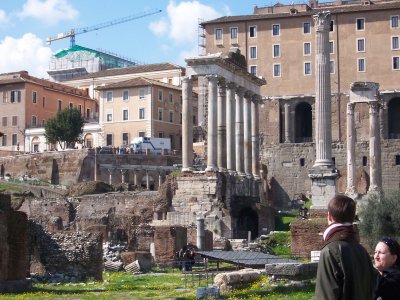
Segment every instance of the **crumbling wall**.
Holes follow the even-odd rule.
[[[290,229],[291,233],[291,251],[294,256],[299,257],[307,258],[311,258],[311,251],[320,251],[323,245],[323,240],[322,235],[327,226],[326,218],[316,218],[318,219],[306,220],[301,220],[291,223]]]
[[[176,254],[183,246],[187,244],[187,229],[183,227],[176,226],[156,226],[154,233],[155,259],[156,262],[160,262],[173,261],[176,259]]]

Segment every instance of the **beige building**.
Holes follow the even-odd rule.
[[[315,159],[315,67],[316,40],[313,16],[319,12],[329,11],[331,15],[329,45],[332,109],[332,147],[333,160],[340,175],[337,184],[339,193],[346,191],[346,140],[347,104],[349,103],[350,87],[353,82],[375,82],[379,84],[380,102],[379,114],[382,149],[382,187],[384,191],[396,190],[400,185],[400,124],[398,120],[400,113],[400,1],[340,1],[320,3],[311,0],[309,4],[276,5],[269,7],[255,7],[252,15],[223,17],[203,23],[205,38],[205,53],[227,53],[233,47],[238,47],[246,59],[248,71],[252,74],[266,78],[267,84],[260,90],[265,102],[260,108],[261,159],[265,189],[271,201],[278,205],[285,205],[291,200],[298,198],[300,194],[308,194],[311,188],[308,173]],[[357,192],[364,195],[368,189],[370,172],[369,149],[370,134],[369,121],[371,114],[367,103],[356,105],[354,113],[356,137]]]
[[[104,138],[103,145],[117,147],[126,146],[130,144],[133,138],[138,137],[151,137],[170,138],[172,150],[182,150],[182,92],[180,87],[174,85],[143,77],[139,77],[123,81],[109,84],[96,88],[100,92],[99,97],[100,116],[99,121],[102,126]],[[193,122],[196,122],[197,116],[197,107],[193,108]]]

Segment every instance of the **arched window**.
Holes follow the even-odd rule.
[[[400,139],[400,122],[398,121],[400,117],[400,98],[394,98],[389,101],[387,110],[388,112],[388,135],[389,139]]]
[[[305,102],[302,102],[296,106],[295,113],[295,142],[297,143],[308,142],[312,142],[312,109],[310,104]]]

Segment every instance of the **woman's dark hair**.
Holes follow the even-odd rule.
[[[384,237],[379,241],[381,242],[387,245],[387,246],[391,255],[397,255],[397,258],[395,264],[398,266],[400,266],[400,247],[399,243],[395,240],[389,237]]]

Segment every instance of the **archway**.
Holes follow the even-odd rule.
[[[400,122],[398,122],[398,121],[400,117],[400,98],[394,98],[389,101],[387,110],[388,112],[388,135],[389,139],[400,139]]]
[[[236,227],[237,231],[236,238],[242,238],[247,239],[248,235],[248,231],[251,231],[251,238],[254,239],[258,236],[258,215],[256,211],[250,207],[245,207],[240,210],[238,215]]]
[[[32,139],[31,143],[31,147],[30,151],[33,152],[39,152],[40,146],[40,138],[36,136],[33,138]]]
[[[93,146],[93,135],[90,133],[89,133],[85,135],[84,140],[84,146],[88,148],[92,148]]]
[[[155,188],[155,184],[154,179],[151,175],[144,175],[141,180],[141,187],[146,188],[147,188],[147,176],[148,176],[149,184],[149,190],[154,190]]]
[[[297,143],[308,142],[312,142],[312,109],[310,104],[305,102],[302,102],[296,106],[295,113],[295,142]]]

